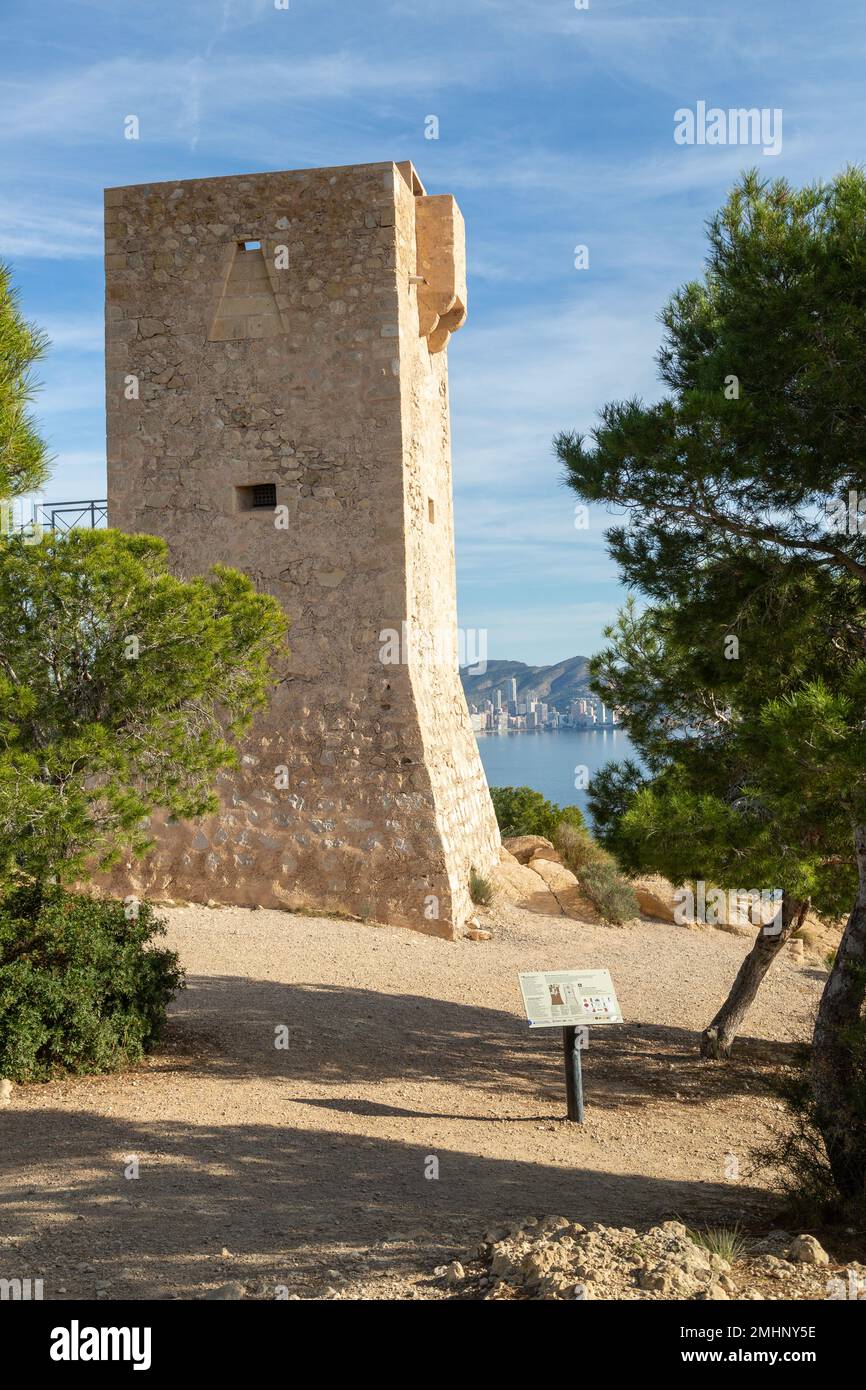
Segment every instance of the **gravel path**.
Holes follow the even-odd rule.
[[[808,1033],[824,972],[786,959],[776,962],[759,999],[738,1059],[731,1064],[699,1062],[696,1036],[723,998],[750,941],[724,932],[644,922],[619,930],[502,907],[484,915],[494,940],[450,943],[403,930],[266,911],[192,907],[165,909],[170,938],[189,974],[189,989],[175,1002],[163,1047],[135,1072],[18,1088],[0,1113],[4,1206],[0,1276],[43,1276],[46,1297],[190,1298],[234,1281],[255,1296],[327,1296],[329,1288],[369,1297],[438,1297],[429,1275],[493,1224],[543,1213],[644,1227],[667,1218],[733,1220],[767,1206],[765,1179],[749,1171],[748,1146],[782,1118],[767,1081]],[[587,1125],[566,1123],[559,1030],[529,1033],[521,1011],[518,969],[609,967],[627,1024],[595,1031],[585,1059]],[[741,1161],[738,1183],[724,1176],[728,1150]],[[288,1030],[288,1048],[274,1046],[282,1027]],[[135,1156],[140,1177],[125,1178]]]

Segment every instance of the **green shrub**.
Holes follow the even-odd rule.
[[[632,886],[623,878],[614,862],[597,861],[586,865],[579,876],[581,886],[602,916],[612,923],[621,924],[639,915],[639,906]]]
[[[479,874],[473,867],[470,872],[469,889],[472,902],[477,905],[487,906],[492,902],[493,890],[490,880]]]
[[[518,787],[491,788],[490,792],[500,831],[504,837],[528,835],[538,835],[552,840],[557,826],[564,822],[575,827],[584,827],[584,817],[577,806],[560,807],[544,798],[542,794],[526,786]]]
[[[639,907],[632,887],[620,872],[614,858],[596,843],[586,825],[581,811],[576,806],[560,807],[529,787],[491,788],[491,796],[502,836],[541,835],[552,841],[564,863],[578,878],[581,886],[603,917],[612,922],[621,923],[639,915]]]
[[[732,1227],[707,1227],[700,1229],[688,1229],[688,1235],[693,1243],[710,1254],[714,1254],[731,1263],[741,1258],[746,1252],[746,1246],[743,1234],[737,1223]]]
[[[567,823],[562,823],[556,827],[553,839],[554,845],[566,865],[578,876],[587,864],[597,862],[614,862],[613,857],[598,844],[585,826],[577,827]]]
[[[57,887],[28,887],[11,890],[0,903],[0,1074],[21,1082],[44,1080],[65,1072],[82,1073],[109,1071],[139,1062],[161,1031],[167,1003],[184,982],[176,953],[149,944],[165,931],[150,905],[106,901],[70,894]]]
[[[555,829],[554,844],[564,863],[576,875],[582,888],[602,916],[609,921],[619,924],[639,915],[639,906],[632,886],[621,874],[614,857],[596,843],[585,826],[578,827],[563,822]]]

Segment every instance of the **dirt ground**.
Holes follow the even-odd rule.
[[[170,940],[188,971],[189,987],[174,1003],[164,1043],[143,1067],[128,1073],[16,1088],[0,1119],[3,1217],[0,1223],[2,1277],[43,1277],[45,1298],[192,1298],[233,1282],[255,1297],[293,1296],[436,1297],[432,1270],[473,1245],[490,1226],[540,1214],[645,1227],[663,1220],[746,1222],[773,1210],[766,1176],[750,1171],[749,1148],[783,1120],[769,1078],[807,1036],[825,972],[782,956],[766,980],[735,1062],[710,1064],[697,1059],[698,1035],[726,993],[750,940],[724,932],[645,922],[619,929],[539,916],[506,906],[484,915],[495,939],[449,943],[409,931],[267,911],[189,907],[164,910]],[[588,1122],[582,1127],[566,1122],[560,1032],[528,1030],[521,1007],[517,970],[609,967],[627,1023],[594,1030],[584,1062]],[[726,1176],[727,1153],[741,1164],[738,1181]],[[281,1025],[288,1029],[288,1048],[274,1046]]]

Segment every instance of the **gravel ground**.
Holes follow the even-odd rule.
[[[165,909],[170,941],[189,973],[189,989],[176,1000],[162,1047],[134,1072],[17,1088],[0,1112],[4,1206],[0,1276],[44,1278],[46,1298],[194,1298],[230,1285],[224,1296],[448,1297],[432,1271],[475,1245],[489,1226],[543,1214],[643,1228],[674,1217],[691,1222],[750,1220],[772,1206],[765,1176],[750,1171],[748,1148],[782,1120],[768,1081],[807,1035],[825,972],[782,958],[766,980],[735,1062],[707,1063],[697,1059],[697,1036],[727,991],[750,940],[725,932],[645,922],[618,929],[531,914],[507,905],[481,915],[493,940],[448,942],[399,929],[268,911],[190,906]],[[518,969],[609,967],[627,1023],[594,1031],[584,1064],[588,1122],[582,1128],[566,1122],[559,1030],[528,1033],[519,998]],[[730,1180],[728,1153],[740,1163],[739,1180]],[[274,1046],[284,1027],[289,1046]]]

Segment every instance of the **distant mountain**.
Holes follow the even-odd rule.
[[[511,678],[516,678],[518,700],[530,695],[547,702],[561,712],[565,712],[571,700],[586,694],[588,690],[588,658],[579,655],[550,666],[531,666],[518,661],[488,660],[484,674],[468,674],[472,667],[464,667],[460,673],[467,702],[479,704],[488,699],[494,700],[497,688],[502,691],[503,703],[510,698]]]

